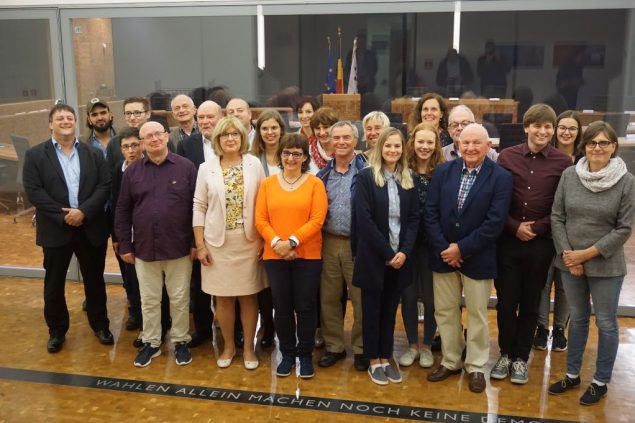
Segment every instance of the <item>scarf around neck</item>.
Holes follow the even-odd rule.
[[[582,157],[575,166],[575,170],[582,184],[588,189],[593,192],[601,192],[609,189],[615,185],[627,172],[627,167],[623,160],[619,157],[611,158],[608,164],[603,168],[596,172],[590,172],[586,157]]]

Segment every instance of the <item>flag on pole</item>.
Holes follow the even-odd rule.
[[[330,37],[327,36],[328,46],[328,52],[327,71],[325,85],[326,92],[332,94],[336,92],[336,78],[334,62],[332,54],[331,46]]]
[[[348,84],[347,94],[358,94],[357,79],[357,62],[356,57],[357,37],[355,37],[354,40],[351,61],[351,65],[349,77]]]
[[[343,83],[343,69],[342,60],[341,37],[341,29],[338,25],[339,54],[337,71],[336,92],[338,94],[343,94],[344,90]]]

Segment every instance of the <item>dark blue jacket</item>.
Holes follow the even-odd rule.
[[[381,290],[383,285],[386,263],[394,257],[395,253],[390,246],[389,235],[389,202],[387,184],[380,188],[375,184],[372,169],[366,168],[358,173],[355,201],[355,209],[356,217],[355,222],[356,232],[353,241],[355,257],[353,279],[353,285],[364,289]],[[405,191],[398,183],[398,190],[400,202],[400,230],[398,251],[406,254],[406,260],[399,272],[399,284],[401,289],[412,282],[411,270],[412,260],[412,252],[417,235],[419,222],[419,206],[417,186]]]
[[[486,157],[460,212],[457,206],[457,201],[463,165],[462,158],[441,164],[435,168],[426,198],[425,222],[428,243],[431,249],[430,262],[432,271],[440,273],[448,273],[456,270],[473,279],[490,279],[496,277],[496,242],[503,229],[510,205],[512,192],[512,174]],[[453,242],[457,243],[461,252],[463,262],[460,269],[456,269],[443,262],[439,254]]]

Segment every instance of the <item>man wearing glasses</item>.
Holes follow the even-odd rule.
[[[465,105],[456,105],[450,112],[448,119],[448,131],[453,141],[453,143],[442,148],[443,154],[447,162],[455,159],[461,157],[459,149],[460,141],[460,135],[464,128],[470,124],[475,123],[475,117],[472,111]],[[490,147],[487,153],[487,157],[496,162],[498,157],[498,153]]]
[[[169,151],[168,146],[168,134],[160,123],[151,121],[144,124],[140,130],[140,136],[143,140],[146,156],[132,165],[124,172],[115,215],[115,231],[119,244],[119,252],[125,263],[134,264],[139,282],[143,323],[143,347],[133,362],[136,367],[148,366],[152,359],[160,355],[161,335],[161,298],[164,285],[168,293],[172,320],[170,334],[175,346],[176,365],[188,365],[192,359],[187,343],[191,340],[189,333],[190,279],[192,268],[192,257],[196,257],[196,250],[193,246],[192,219],[192,204],[197,175],[196,167],[189,160]]]

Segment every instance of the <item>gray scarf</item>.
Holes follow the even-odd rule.
[[[579,177],[582,184],[588,189],[593,192],[601,192],[609,189],[615,185],[627,172],[627,168],[625,163],[621,158],[617,157],[610,159],[609,163],[603,168],[596,172],[589,171],[588,160],[584,157],[578,161],[575,168],[576,172]]]

